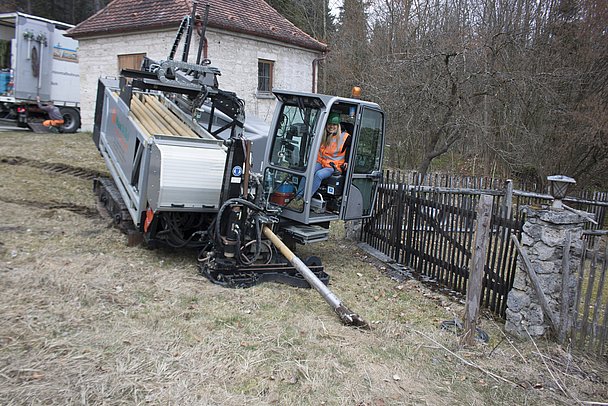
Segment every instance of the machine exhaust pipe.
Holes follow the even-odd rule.
[[[296,255],[266,226],[263,226],[263,233],[277,248],[281,253],[297,270],[305,279],[305,280],[321,294],[323,298],[332,308],[344,324],[368,329],[370,328],[369,324],[358,315],[347,308],[337,297]]]

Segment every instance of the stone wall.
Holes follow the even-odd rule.
[[[524,252],[529,259],[538,278],[542,289],[550,307],[559,320],[561,303],[562,285],[562,262],[566,233],[570,233],[571,243],[569,254],[569,263],[570,277],[568,283],[570,302],[568,307],[572,312],[578,265],[580,261],[583,241],[582,235],[585,218],[572,212],[551,209],[545,210],[536,210],[526,207],[527,220],[523,228],[521,243]],[[550,331],[551,323],[550,318],[544,314],[535,290],[526,271],[523,259],[519,255],[513,287],[508,296],[507,303],[505,331],[520,337],[545,335]]]
[[[236,92],[239,97],[245,100],[246,113],[257,116],[269,123],[274,112],[275,98],[256,94],[258,77],[257,78],[258,58],[274,61],[274,89],[286,89],[298,91],[311,91],[313,79],[312,61],[320,55],[310,50],[249,36],[208,29],[206,33],[208,41],[208,58],[212,61],[211,65],[220,69],[222,74],[219,78],[220,87],[224,90]],[[98,77],[118,77],[118,55],[144,53],[150,58],[156,60],[166,60],[174,41],[176,29],[170,30],[83,39],[79,41],[80,89],[82,131],[91,131],[93,126],[94,110]],[[198,50],[198,36],[194,35],[190,48],[189,61],[195,62]],[[181,57],[183,42],[183,38],[175,56]]]
[[[351,241],[359,241],[363,224],[362,220],[351,220],[344,222],[345,232],[345,239]]]

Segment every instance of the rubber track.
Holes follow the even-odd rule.
[[[54,173],[73,176],[77,178],[91,180],[97,177],[103,176],[107,176],[107,173],[97,171],[85,168],[81,168],[58,163],[50,163],[31,159],[17,156],[9,157],[4,157],[0,156],[0,163],[11,165],[20,165],[40,169]]]

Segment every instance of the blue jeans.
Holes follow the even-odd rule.
[[[313,182],[312,192],[311,196],[315,196],[314,195],[320,186],[322,181],[332,175],[334,171],[334,169],[330,167],[328,168],[323,168],[321,164],[317,162],[315,165],[315,172]],[[303,192],[305,185],[305,179],[303,179],[297,191],[296,198],[301,198],[304,192]]]

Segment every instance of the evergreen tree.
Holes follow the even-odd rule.
[[[329,11],[328,0],[267,0],[265,1],[286,18],[299,28],[316,39],[326,43],[328,33],[333,25],[333,20]]]
[[[17,11],[66,23],[75,25],[83,21],[107,5],[110,0],[53,0],[49,1],[45,0],[27,0],[23,1],[15,0],[5,0],[0,7],[0,12],[12,12]]]
[[[365,9],[365,4],[363,0],[345,0],[344,5],[338,18],[337,30],[329,38],[330,51],[324,66],[327,77],[327,92],[343,96],[350,96],[352,86],[360,86],[365,87],[369,73],[370,59],[367,20]]]

